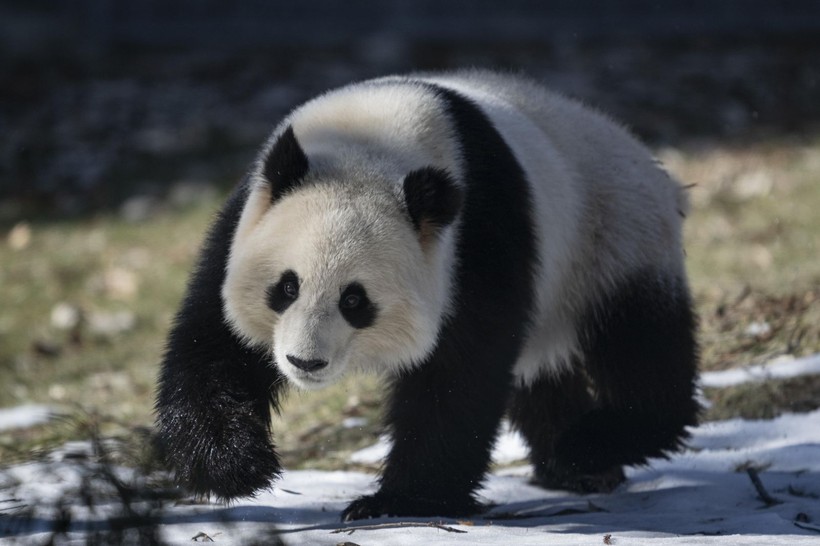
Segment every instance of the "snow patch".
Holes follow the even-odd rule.
[[[750,382],[759,382],[771,379],[781,379],[820,374],[820,353],[808,357],[797,359],[790,356],[783,356],[763,365],[758,365],[713,372],[703,372],[700,377],[700,383],[702,387],[719,388],[734,386]]]
[[[39,405],[32,404],[0,409],[0,431],[29,427],[48,422],[52,418],[53,412],[52,408],[46,405]]]
[[[463,520],[435,518],[388,518],[341,524],[338,515],[351,500],[376,491],[377,476],[358,472],[287,471],[272,489],[256,497],[236,500],[231,505],[167,503],[152,509],[146,500],[132,500],[129,510],[144,510],[157,523],[156,536],[168,544],[189,544],[194,537],[226,544],[265,543],[274,535],[287,544],[340,544],[346,540],[359,544],[541,544],[552,541],[570,546],[602,543],[640,545],[685,544],[804,546],[820,544],[820,409],[806,414],[786,414],[772,420],[748,421],[740,419],[706,423],[692,429],[687,449],[666,459],[653,460],[646,466],[626,469],[627,481],[610,494],[578,495],[562,491],[541,489],[528,483],[533,471],[529,465],[504,468],[488,476],[478,494],[481,500],[493,506],[486,514]],[[68,512],[72,522],[61,543],[83,543],[124,515],[118,485],[111,481],[112,472],[123,483],[138,484],[136,490],[145,490],[145,478],[126,468],[103,469],[93,463],[95,452],[90,443],[72,442],[42,460],[0,469],[0,542],[47,543]],[[753,381],[820,373],[820,354],[798,360],[783,358],[763,366],[702,374],[701,386],[722,387]],[[48,406],[27,406],[0,410],[0,430],[28,426],[46,421],[53,413]],[[527,447],[521,436],[505,421],[492,454],[498,464],[526,459]],[[390,439],[384,435],[375,445],[352,454],[350,462],[379,465],[390,450]],[[767,494],[780,502],[772,505],[762,501],[744,469],[755,468]],[[351,417],[344,425],[361,427],[362,423]],[[86,502],[93,490],[94,503]]]
[[[271,542],[272,532],[286,544],[336,545],[340,543],[417,545],[426,544],[496,544],[539,545],[553,542],[572,546],[604,543],[606,534],[612,544],[648,545],[685,544],[804,546],[819,544],[820,538],[820,410],[805,414],[785,415],[770,421],[730,420],[693,427],[690,448],[665,460],[652,460],[648,466],[627,469],[627,481],[611,494],[578,495],[562,491],[544,490],[529,484],[531,466],[506,468],[490,475],[478,493],[483,501],[495,505],[486,514],[466,519],[428,518],[387,518],[342,524],[338,514],[354,497],[375,492],[377,476],[357,472],[289,471],[268,491],[255,498],[239,499],[230,505],[166,503],[162,510],[151,514],[158,520],[157,537],[168,544],[190,544],[193,537],[210,537],[222,544]],[[72,524],[62,543],[80,543],[122,513],[113,487],[95,477],[101,497],[92,505],[83,504],[81,495],[88,492],[88,472],[95,472],[92,464],[57,458],[11,467],[0,475],[0,540],[47,543],[61,516],[60,502],[71,501]],[[757,467],[765,490],[781,504],[765,505],[743,469],[744,465]],[[516,454],[522,447],[508,429],[501,435],[496,453]],[[121,481],[138,480],[135,472],[125,469],[114,469]],[[26,509],[33,516],[26,520],[19,515]]]
[[[524,439],[519,433],[511,428],[509,422],[505,421],[495,444],[492,455],[492,460],[499,464],[508,464],[518,461],[526,460],[528,453],[528,448]],[[376,443],[353,453],[348,460],[353,463],[369,465],[378,465],[385,459],[390,450],[391,445],[390,438],[386,435],[382,435]]]
[[[349,459],[352,463],[371,465],[380,464],[386,457],[389,452],[391,445],[389,437],[385,435],[379,437],[377,443],[352,453]]]

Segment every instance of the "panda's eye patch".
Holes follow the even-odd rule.
[[[355,282],[348,285],[342,292],[339,302],[339,308],[344,318],[355,328],[359,329],[368,327],[374,323],[377,311],[375,304],[369,299],[365,290],[361,284]]]
[[[267,289],[267,302],[269,307],[274,311],[278,313],[282,313],[298,298],[299,292],[299,279],[295,272],[288,270],[283,273],[278,281]]]

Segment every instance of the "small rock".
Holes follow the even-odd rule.
[[[138,278],[132,271],[118,267],[107,269],[103,276],[105,290],[108,295],[116,299],[129,300],[133,298],[137,293],[138,287]]]
[[[18,251],[22,250],[28,247],[32,238],[32,232],[28,222],[20,222],[12,228],[7,237],[7,241],[9,245],[13,250]]]
[[[111,337],[116,335],[133,329],[136,324],[136,317],[134,313],[130,311],[125,310],[113,312],[95,312],[90,315],[88,323],[90,332],[96,335],[106,337]]]
[[[88,284],[90,290],[104,295],[110,298],[123,301],[130,301],[136,296],[139,286],[139,280],[136,274],[128,269],[120,267],[112,267],[91,278]]]
[[[757,197],[769,195],[774,184],[773,178],[770,173],[763,170],[755,170],[757,171],[748,172],[739,176],[734,185],[734,194],[741,199],[745,200]]]
[[[773,265],[774,259],[771,250],[765,246],[761,245],[754,245],[750,251],[749,255],[753,263],[760,269],[768,269]]]
[[[752,337],[758,339],[764,339],[770,337],[772,330],[768,322],[761,321],[751,323],[745,330],[744,333],[747,337]]]
[[[58,384],[54,384],[49,387],[48,391],[48,395],[51,399],[59,401],[65,399],[66,395],[67,395],[67,391],[64,386]]]
[[[65,302],[61,302],[54,306],[51,312],[51,325],[58,330],[70,330],[76,328],[79,324],[82,318],[82,312],[78,307]]]

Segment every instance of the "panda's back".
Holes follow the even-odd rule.
[[[530,80],[512,75],[479,70],[422,76],[424,81],[459,92],[479,105],[510,146],[527,175],[533,205],[532,218],[539,241],[536,271],[534,319],[515,372],[525,384],[544,371],[557,371],[572,365],[572,359],[581,351],[578,327],[582,315],[633,275],[650,270],[682,276],[683,266],[681,223],[688,204],[680,186],[661,169],[648,150],[626,130],[603,115],[548,90]]]

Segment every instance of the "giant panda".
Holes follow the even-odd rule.
[[[525,77],[477,70],[380,78],[332,90],[295,109],[278,125],[245,178],[228,199],[210,230],[169,337],[159,380],[156,408],[159,443],[178,479],[192,491],[228,499],[257,493],[282,472],[270,434],[270,412],[288,386],[318,390],[355,370],[379,373],[388,385],[383,418],[393,441],[375,493],[353,500],[341,515],[344,521],[381,516],[465,516],[482,510],[475,493],[487,471],[494,439],[505,414],[528,442],[536,484],[578,491],[609,491],[624,479],[623,466],[642,464],[680,448],[699,410],[694,394],[697,355],[696,324],[685,272],[681,230],[688,203],[685,192],[626,130],[597,112],[548,91]]]

